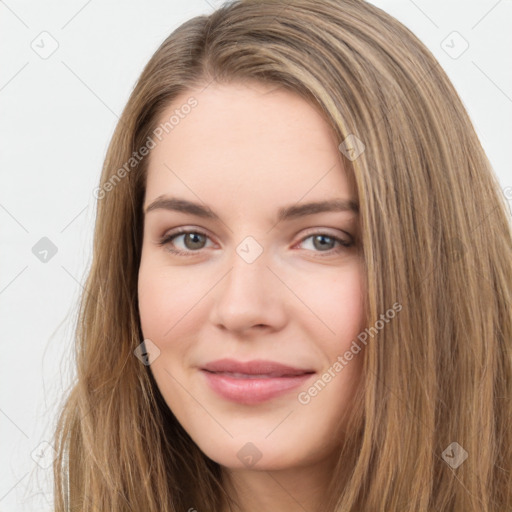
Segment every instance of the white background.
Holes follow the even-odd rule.
[[[71,377],[69,369],[77,303],[91,258],[95,200],[91,191],[97,186],[106,149],[120,114],[145,63],[170,32],[190,17],[209,13],[220,3],[213,0],[149,1],[86,0],[31,2],[0,0],[0,169],[1,175],[0,198],[0,310],[2,354],[0,361],[0,461],[0,511],[51,510],[51,469],[43,466],[51,462],[51,450],[43,443],[51,438],[57,404]],[[507,0],[377,0],[373,2],[405,24],[429,47],[453,81],[475,125],[481,141],[511,202],[512,183],[509,158],[512,129],[511,2]],[[42,237],[50,238],[58,252],[44,264],[31,250]],[[44,60],[31,46],[49,48],[58,42],[57,50]],[[464,39],[470,47],[456,59],[452,57],[463,49]]]

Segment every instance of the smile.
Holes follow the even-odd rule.
[[[300,369],[268,361],[259,361],[241,362],[230,360],[222,360],[206,365],[201,370],[210,389],[223,398],[241,404],[252,405],[262,403],[282,395],[304,384],[315,372],[311,370]]]

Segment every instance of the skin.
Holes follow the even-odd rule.
[[[164,121],[193,95],[199,104],[151,149],[144,209],[163,194],[206,205],[220,217],[220,221],[164,209],[155,209],[145,213],[143,245],[138,287],[140,320],[144,338],[152,341],[161,351],[150,367],[164,399],[186,431],[205,454],[223,467],[228,489],[238,496],[242,510],[317,510],[337,458],[336,450],[342,439],[346,417],[350,412],[350,399],[362,377],[363,351],[359,352],[306,406],[297,400],[298,393],[309,388],[348,348],[363,328],[363,264],[359,248],[358,215],[350,211],[329,211],[277,222],[279,207],[336,198],[358,200],[345,172],[336,140],[328,124],[313,106],[292,92],[258,83],[219,85],[214,83],[203,89],[190,90],[177,97],[160,118]],[[306,385],[260,404],[246,405],[230,401],[211,391],[199,366],[224,357],[241,360],[266,359],[317,371]],[[235,251],[248,235],[254,238],[264,251],[250,264]],[[182,234],[162,247],[158,241],[179,226],[207,234],[193,239]],[[252,443],[262,456],[253,466],[245,463],[236,455],[248,443]],[[331,238],[316,244],[314,234],[338,237],[355,245],[346,248]],[[188,252],[188,256],[172,254],[169,247]]]

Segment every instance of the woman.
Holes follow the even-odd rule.
[[[512,508],[512,447],[510,430],[512,374],[512,238],[504,197],[461,102],[435,58],[406,28],[376,7],[358,0],[241,1],[185,23],[166,39],[145,68],[129,100],[110,144],[100,182],[93,259],[77,331],[77,381],[66,400],[55,436],[59,456],[54,463],[56,510],[233,511],[272,510],[501,512]]]

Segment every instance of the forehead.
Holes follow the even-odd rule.
[[[297,94],[278,87],[255,83],[223,85],[212,84],[204,89],[189,90],[179,95],[165,110],[159,118],[160,139],[154,138],[156,144],[150,153],[146,191],[146,204],[158,195],[179,193],[195,200],[243,201],[249,206],[262,208],[266,204],[298,201],[307,194],[307,200],[318,200],[333,197],[353,198],[353,191],[348,182],[333,131],[316,108]],[[192,109],[184,105],[195,105]]]

